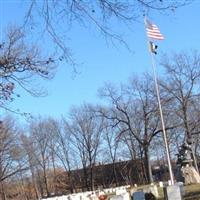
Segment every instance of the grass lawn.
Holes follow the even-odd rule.
[[[200,200],[200,184],[193,184],[195,185],[191,185],[185,186],[185,198],[183,199],[188,200]]]

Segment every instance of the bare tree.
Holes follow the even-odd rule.
[[[0,44],[0,80],[1,78],[0,85],[0,107],[7,109],[6,104],[11,101],[12,101],[17,97],[21,96],[15,92],[15,88],[20,87],[29,93],[34,96],[38,96],[45,95],[45,90],[44,90],[36,84],[34,77],[41,77],[45,79],[49,79],[53,77],[54,73],[55,66],[56,66],[52,57],[47,58],[42,56],[41,52],[37,46],[29,43],[24,32],[20,29],[16,27],[12,27],[8,29],[4,43]]]
[[[89,105],[83,105],[83,106],[79,108],[75,108],[71,109],[70,115],[71,121],[72,122],[67,125],[66,123],[68,130],[72,136],[72,141],[78,151],[84,172],[85,178],[85,184],[88,190],[90,189],[93,190],[94,188],[94,179],[93,168],[95,165],[99,148],[100,142],[101,134],[103,130],[103,119],[101,118],[96,118]]]
[[[200,115],[200,107],[198,95],[193,102],[192,104],[193,105],[189,107],[189,111],[190,121],[192,121],[192,125],[191,123],[190,126],[192,131],[192,135],[194,148],[194,152],[197,158],[197,162],[199,163],[200,157],[200,142],[199,144],[200,139],[200,135],[199,131],[200,129],[199,125]]]
[[[34,140],[34,148],[35,158],[37,162],[37,168],[38,166],[37,173],[39,179],[40,187],[40,192],[42,197],[45,196],[50,196],[50,192],[48,184],[48,172],[51,153],[50,144],[52,137],[52,133],[49,127],[51,125],[48,120],[49,119],[43,119],[43,120],[40,118],[33,120],[30,125],[30,137],[33,142]],[[43,186],[44,184],[44,188]]]
[[[117,160],[117,154],[119,150],[119,140],[117,140],[117,132],[116,134],[115,129],[112,129],[109,125],[105,125],[105,127],[103,133],[103,137],[105,145],[104,150],[106,156],[108,154],[110,159],[107,161],[112,163],[113,170],[113,174],[110,174],[111,180],[110,185],[114,182],[116,185],[116,187],[119,183],[117,174],[116,170],[116,166],[115,164]],[[105,155],[104,158],[105,160]]]
[[[130,85],[121,87],[121,90],[118,90],[111,85],[107,85],[104,89],[100,91],[100,95],[109,100],[111,107],[108,107],[108,109],[102,108],[99,109],[99,113],[106,118],[112,121],[112,126],[117,128],[119,136],[120,137],[125,134],[131,133],[132,137],[134,137],[138,144],[141,148],[142,152],[141,152],[144,156],[145,169],[147,176],[148,183],[149,182],[153,181],[152,177],[150,161],[149,148],[152,141],[155,136],[162,132],[159,116],[157,102],[154,90],[154,86],[150,76],[147,75],[139,79],[135,77],[131,80],[133,80]],[[170,129],[174,127],[169,126],[165,129]]]
[[[75,190],[75,187],[72,174],[71,169],[73,166],[73,160],[76,159],[73,154],[72,149],[73,149],[71,143],[70,135],[68,131],[65,127],[65,122],[67,125],[67,123],[64,118],[62,121],[60,121],[53,119],[49,119],[49,131],[50,129],[52,133],[51,136],[51,141],[49,146],[51,150],[52,165],[54,170],[54,177],[57,177],[56,176],[56,164],[63,167],[66,174],[65,186],[67,191],[69,189],[72,194]],[[56,195],[57,190],[55,184],[55,192],[54,192]],[[54,182],[56,182],[55,178],[54,178]],[[61,165],[59,164],[57,163],[61,163]]]
[[[70,188],[69,189],[72,194],[75,191],[76,187],[75,183],[74,182],[74,178],[72,175],[72,167],[74,166],[73,164],[74,158],[75,160],[77,156],[76,155],[73,151],[73,146],[71,140],[71,134],[69,133],[67,120],[63,118],[62,123],[61,121],[59,125],[57,125],[57,140],[58,148],[56,152],[56,154],[65,170],[67,176],[66,183],[66,189]]]
[[[53,1],[49,0],[44,1],[40,1],[30,0],[27,11],[25,17],[24,26],[30,25],[31,28],[30,31],[33,31],[33,27],[37,26],[37,31],[39,30],[45,33],[54,43],[57,46],[61,49],[63,53],[63,57],[67,60],[67,62],[75,66],[76,64],[74,60],[69,46],[66,46],[63,38],[69,37],[70,29],[77,25],[77,24],[82,26],[88,28],[92,25],[99,30],[101,34],[112,42],[116,40],[123,44],[127,46],[126,42],[122,38],[120,33],[116,33],[111,24],[112,20],[118,20],[126,24],[130,23],[131,24],[144,14],[144,9],[146,12],[155,11],[162,12],[174,10],[179,7],[184,5],[189,2],[188,0],[178,1],[163,1],[137,0],[133,1],[125,0],[119,0],[115,1],[111,0],[88,0],[90,1],[82,0],[57,0]],[[36,25],[41,24],[38,26]]]
[[[5,198],[4,185],[4,181],[17,174],[28,169],[27,161],[22,148],[20,144],[18,134],[19,134],[19,130],[16,126],[13,119],[12,119],[8,117],[3,119],[4,120],[0,122],[0,180],[1,194],[1,198],[4,200]]]
[[[187,141],[189,145],[193,143],[192,139],[192,135],[199,134],[199,128],[198,105],[198,100],[200,96],[199,90],[200,78],[200,56],[199,52],[195,51],[188,52],[176,53],[171,56],[165,55],[162,60],[161,63],[165,70],[165,77],[161,83],[161,85],[169,94],[173,100],[173,108],[172,113],[180,120],[186,141]]]
[[[36,177],[37,171],[37,164],[38,164],[35,153],[35,148],[34,141],[29,137],[23,134],[20,137],[24,151],[25,151],[28,158],[29,169],[31,174],[32,187],[33,187],[34,192],[33,197],[37,199],[41,197],[39,191],[37,183],[37,175]]]

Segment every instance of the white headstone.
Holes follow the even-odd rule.
[[[100,196],[101,195],[105,195],[105,192],[103,191],[99,191],[98,195]]]
[[[98,196],[94,193],[90,195],[89,194],[89,199],[92,200],[98,200]]]
[[[116,192],[116,188],[112,188],[112,192],[115,193]]]
[[[183,182],[178,182],[174,184],[177,185],[180,187],[180,191],[183,197],[185,194],[184,186]]]
[[[59,198],[58,200],[67,200],[67,195],[64,195],[60,197]]]
[[[156,185],[150,187],[150,191],[157,199],[159,196],[158,189]]]
[[[182,195],[180,190],[180,186],[176,185],[172,185],[170,186],[166,186],[168,187],[164,188],[164,195],[166,199],[171,200],[182,200]]]
[[[113,196],[109,199],[112,200],[124,200],[122,195],[116,195],[114,196]]]
[[[126,189],[117,189],[116,191],[116,195],[120,195],[126,193],[127,193]]]
[[[120,194],[123,196],[123,200],[130,200],[130,196],[128,192],[123,193],[125,194]]]
[[[163,188],[163,182],[161,180],[159,183],[159,186]]]

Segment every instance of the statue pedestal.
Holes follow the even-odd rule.
[[[184,177],[184,181],[185,185],[197,183],[200,183],[200,176],[197,172],[193,166],[184,166],[181,168],[182,176]]]

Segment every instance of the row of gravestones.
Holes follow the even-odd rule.
[[[101,195],[99,196],[95,195],[97,194],[80,193],[76,193],[76,194],[65,195],[57,197],[52,197],[45,199],[42,200],[99,200]],[[118,191],[117,190],[116,194],[111,195],[109,199],[112,200],[130,200],[130,195],[127,191],[122,193]],[[133,199],[136,200],[143,200],[143,199],[145,200],[146,199],[142,198],[142,194],[145,194],[142,192],[137,192],[133,193]]]
[[[42,200],[99,200],[99,197],[104,195],[104,196],[116,194],[116,195],[120,195],[126,193],[127,193],[127,189],[130,188],[130,185],[126,185],[128,186],[122,186],[114,188],[109,188],[105,189],[102,191],[89,191],[85,192],[77,193],[66,195],[61,196],[57,197],[52,197],[41,199]]]
[[[145,193],[147,193],[151,192],[155,194],[157,194],[157,187],[155,186],[148,187],[144,189],[143,188],[143,192],[137,192],[137,187],[135,184],[135,188],[130,191],[130,193],[128,192],[127,191],[128,188],[130,188],[130,186],[123,186],[121,187],[104,189],[104,190],[99,192],[99,191],[94,192],[90,191],[81,193],[78,193],[60,196],[58,197],[52,197],[42,200],[99,200],[101,196],[105,196],[109,195],[109,199],[112,200],[130,200],[132,196],[133,199],[136,200],[141,200],[145,199],[143,197]],[[133,195],[130,195],[130,194],[131,193]],[[104,200],[103,198],[102,200]]]
[[[90,191],[81,193],[77,193],[73,194],[65,195],[58,197],[53,197],[46,199],[42,199],[45,200],[107,200],[105,199],[114,200],[136,200],[155,199],[159,197],[158,190],[157,186],[152,184],[152,185],[145,187],[141,189],[138,189],[136,184],[134,188],[130,188],[130,185],[121,187],[104,189],[103,191]],[[160,182],[158,186],[163,187],[170,184],[171,183],[165,184],[167,183]],[[183,189],[183,184],[181,188]],[[128,188],[128,192],[127,190]]]

